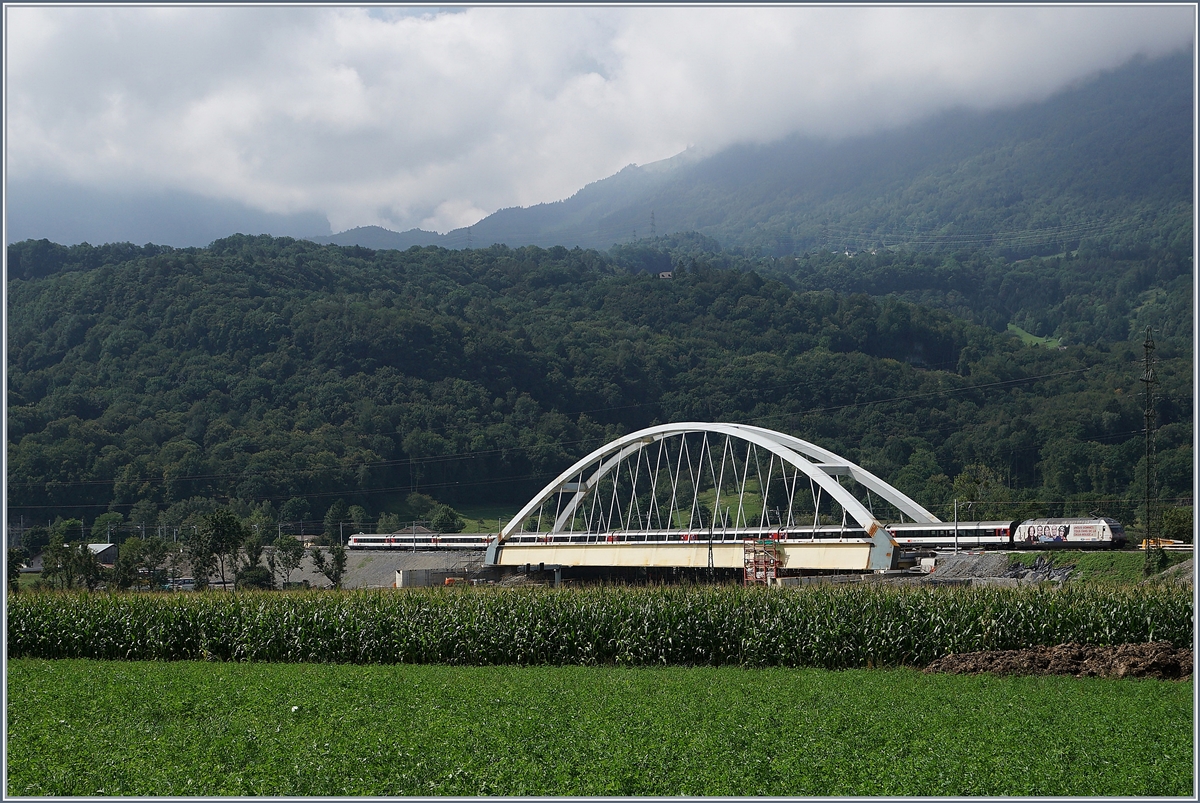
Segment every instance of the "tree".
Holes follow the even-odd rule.
[[[7,572],[8,590],[13,593],[17,593],[19,589],[19,584],[21,568],[29,557],[28,551],[22,547],[16,548],[9,548],[7,554]]]
[[[367,519],[367,515],[365,510],[362,506],[356,505],[351,505],[348,511],[350,521],[354,530],[360,532],[364,532]]]
[[[185,549],[179,545],[173,544],[167,553],[166,568],[167,579],[173,584],[177,582],[184,574],[183,570],[185,563],[189,562]]]
[[[52,535],[50,543],[43,552],[43,564],[42,579],[52,587],[62,590],[66,590],[79,586],[89,589],[94,589],[103,575],[102,569],[96,556],[84,542],[64,543],[61,530]]]
[[[415,492],[409,494],[406,499],[406,504],[413,517],[420,518],[429,513],[437,504],[433,498],[425,494]]]
[[[67,519],[57,518],[51,526],[51,534],[60,536],[65,544],[74,541],[81,541],[85,540],[83,521],[75,518]]]
[[[958,516],[960,520],[982,521],[1005,518],[1011,510],[1011,492],[990,467],[982,464],[974,464],[967,466],[953,481],[953,498],[958,500],[959,506]]]
[[[258,589],[267,590],[275,588],[274,578],[270,569],[264,565],[240,566],[235,572],[235,589]]]
[[[246,535],[242,548],[244,555],[244,562],[235,569],[235,589],[269,589],[274,588],[274,581],[273,574],[268,568],[261,565],[262,554],[264,549],[259,531],[255,530]]]
[[[118,556],[110,575],[110,582],[120,589],[157,589],[163,587],[167,579],[166,572],[162,567],[167,557],[167,547],[165,541],[155,536],[145,539],[130,538],[118,547]]]
[[[120,512],[107,512],[96,517],[92,525],[91,538],[93,543],[118,543],[119,539],[119,529],[125,519]]]
[[[292,573],[299,568],[303,560],[305,552],[303,544],[296,538],[290,535],[285,535],[276,539],[274,557],[277,564],[282,572],[282,582],[285,587],[291,582],[290,578]]]
[[[329,508],[324,518],[325,535],[331,543],[341,543],[341,525],[349,520],[349,509],[345,501],[339,497]]]
[[[380,515],[376,527],[376,533],[385,534],[396,532],[400,529],[401,523],[398,514],[384,512]]]
[[[210,527],[197,525],[188,541],[185,547],[191,566],[195,589],[200,590],[206,589],[208,585],[208,578],[216,571],[217,565],[216,555],[217,549],[214,538],[214,533]]]
[[[307,499],[300,497],[294,497],[287,500],[281,507],[279,513],[279,520],[285,522],[302,520],[308,517],[310,508]]]
[[[175,503],[158,518],[161,524],[180,528],[181,532],[190,533],[192,527],[198,525],[201,518],[206,514],[213,512],[221,507],[218,503],[211,499],[200,497],[193,497]]]
[[[465,524],[460,514],[448,505],[437,504],[431,512],[430,523],[433,530],[440,533],[456,533],[462,531]]]
[[[260,505],[254,508],[246,523],[249,528],[259,533],[261,542],[264,545],[270,543],[274,538],[276,530],[277,519],[274,510],[269,501],[265,501]]]
[[[132,506],[128,519],[131,524],[135,526],[135,531],[141,534],[152,530],[158,524],[159,513],[157,505],[148,499],[142,499]]]
[[[73,544],[70,557],[74,574],[77,582],[83,587],[90,591],[95,589],[99,583],[105,576],[105,572],[99,561],[98,557],[87,544],[81,541]]]
[[[313,562],[317,571],[325,576],[330,582],[335,590],[340,590],[342,578],[346,567],[347,557],[345,548],[339,543],[334,543],[329,549],[330,557],[328,561],[319,547],[313,547],[311,553]]]
[[[1191,506],[1185,507],[1170,507],[1163,510],[1161,517],[1161,533],[1163,538],[1188,543],[1193,542],[1194,524],[1194,512]]]
[[[43,525],[33,525],[25,530],[23,537],[23,544],[24,548],[28,549],[31,556],[39,554],[49,543],[50,538],[48,528]]]
[[[138,571],[142,564],[142,552],[145,541],[135,538],[130,538],[118,547],[118,554],[110,575],[110,585],[118,589],[125,590],[136,587],[139,583]]]
[[[227,584],[226,569],[227,564],[231,570],[235,568],[237,555],[247,536],[246,529],[232,512],[227,509],[223,509],[203,516],[199,528],[202,534],[203,546],[211,550],[211,554],[215,556],[223,587]]]
[[[74,576],[73,569],[70,564],[69,547],[64,543],[61,531],[51,534],[49,543],[43,551],[43,561],[42,580],[53,588],[65,589],[73,586]]]
[[[167,578],[167,573],[163,567],[168,553],[168,545],[164,539],[155,536],[144,539],[142,549],[141,569],[147,585],[151,588],[159,589],[165,585]]]

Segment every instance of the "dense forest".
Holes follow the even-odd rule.
[[[659,422],[688,420],[754,423],[792,433],[847,456],[946,516],[956,497],[974,518],[1100,512],[1136,526],[1144,489],[1142,342],[1148,324],[1156,337],[1156,491],[1167,507],[1189,501],[1193,482],[1190,228],[1182,235],[1136,249],[1086,248],[1017,263],[991,252],[938,255],[901,251],[751,257],[727,253],[697,234],[645,240],[603,252],[559,247],[379,250],[237,234],[202,249],[20,242],[8,248],[8,511],[10,523],[76,518],[86,526],[179,527],[221,506],[260,522],[325,518],[331,510],[353,510],[363,525],[420,515],[413,500],[517,506],[570,462],[619,434]],[[1017,335],[1059,338],[1062,345],[1028,344]]]

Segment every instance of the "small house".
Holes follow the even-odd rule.
[[[112,568],[115,564],[117,557],[117,552],[118,548],[116,544],[106,543],[88,543],[88,548],[97,558],[99,563],[107,568]]]

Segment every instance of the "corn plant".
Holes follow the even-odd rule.
[[[923,665],[951,653],[1075,642],[1109,644],[1162,640],[1190,645],[1194,616],[1190,592],[1172,587],[1133,588],[903,589],[864,585],[826,588],[784,589],[689,587],[554,589],[431,589],[285,594],[260,592],[177,595],[78,593],[21,594],[8,597],[8,657],[289,662],[591,665],[722,665],[842,668]]]

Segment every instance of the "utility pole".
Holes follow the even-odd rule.
[[[1144,411],[1145,431],[1145,497],[1144,516],[1146,551],[1146,558],[1144,566],[1144,575],[1149,576],[1161,563],[1161,547],[1156,548],[1152,560],[1151,555],[1151,544],[1153,524],[1154,474],[1153,468],[1155,415],[1153,405],[1153,386],[1158,383],[1154,367],[1153,351],[1155,347],[1152,337],[1151,327],[1147,326],[1144,343],[1143,374],[1140,380],[1145,386],[1145,407]]]
[[[958,512],[958,501],[956,497],[954,500],[954,551],[956,555],[959,550]]]

